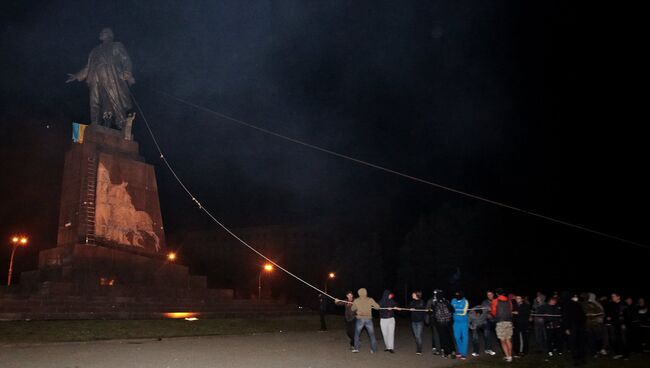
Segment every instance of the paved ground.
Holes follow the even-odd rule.
[[[454,361],[445,360],[426,353],[421,356],[415,355],[415,344],[409,330],[405,326],[397,330],[396,354],[383,353],[383,343],[379,342],[380,352],[370,355],[367,334],[362,340],[362,351],[357,354],[349,353],[347,339],[342,331],[286,333],[277,333],[241,336],[219,336],[165,339],[161,341],[151,340],[102,341],[98,342],[41,344],[5,346],[0,347],[0,367],[37,367],[76,368],[99,367],[154,367],[158,368],[195,367],[258,367],[262,368],[321,367],[371,367],[376,368],[405,366],[410,368],[425,367],[442,367],[452,365]],[[425,335],[425,350],[430,349],[430,335]]]

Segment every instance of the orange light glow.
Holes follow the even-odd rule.
[[[28,238],[24,236],[12,236],[11,241],[14,245],[26,246],[28,242]]]
[[[329,279],[330,278],[331,279],[335,278],[335,273],[331,272],[328,274]]]
[[[169,312],[167,313],[163,313],[164,317],[172,319],[192,319],[196,318],[201,314],[197,312]]]
[[[265,264],[264,266],[264,270],[268,272],[273,271],[273,265],[269,264]]]
[[[176,258],[176,253],[172,252],[168,253],[167,257],[169,261],[174,261]]]

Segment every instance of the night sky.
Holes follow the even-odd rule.
[[[642,36],[639,10],[621,5],[546,1],[278,1],[24,1],[4,1],[0,7],[1,83],[0,94],[0,239],[19,231],[30,235],[33,244],[16,257],[17,272],[35,268],[38,251],[55,246],[64,151],[70,146],[70,122],[89,120],[86,83],[64,84],[67,76],[83,67],[102,27],[110,27],[132,57],[137,84],[132,88],[168,158],[189,187],[218,218],[231,227],[330,223],[333,219],[362,224],[368,238],[378,233],[382,277],[369,287],[378,295],[383,287],[397,288],[405,247],[433,221],[444,229],[427,239],[428,246],[457,247],[475,258],[462,264],[450,264],[442,257],[411,265],[413,287],[433,288],[432,284],[448,282],[447,272],[427,273],[426,268],[462,269],[461,287],[476,290],[503,285],[512,289],[573,289],[647,291],[632,281],[646,279],[650,250],[604,238],[495,207],[317,152],[213,117],[169,99],[156,91],[163,91],[264,128],[451,187],[649,245],[645,210],[649,205],[644,103],[645,71],[641,54],[647,42]],[[170,243],[192,230],[217,229],[189,200],[162,165],[141,120],[136,120],[134,132],[144,158],[156,166],[163,216]],[[369,267],[341,271],[352,288],[355,272],[375,272]],[[7,264],[10,248],[0,250],[0,265]],[[307,266],[320,267],[318,257],[311,257]],[[188,257],[183,261],[191,267],[197,261]],[[216,267],[207,276],[219,276]]]

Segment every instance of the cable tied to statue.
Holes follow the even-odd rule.
[[[326,296],[333,300],[338,300],[336,298],[301,278],[280,265],[260,252],[237,235],[214,216],[198,199],[189,189],[175,171],[170,163],[164,155],[162,150],[141,107],[131,91],[131,96],[136,107],[142,118],[155,146],[160,158],[175,179],[190,198],[209,218],[240,243],[259,256],[271,264],[297,280],[325,296]]]
[[[432,181],[428,180],[380,165],[366,161],[288,136],[276,132],[223,114],[208,108],[191,102],[160,90],[148,88],[150,90],[185,105],[227,121],[241,125],[277,138],[281,139],[318,151],[343,159],[347,160],[391,174],[447,191],[517,212],[551,222],[621,242],[648,249],[650,249],[649,245],[637,242],[603,232],[580,225],[511,205],[440,184]]]

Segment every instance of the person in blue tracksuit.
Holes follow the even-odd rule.
[[[451,302],[452,307],[454,308],[453,323],[453,330],[456,344],[457,352],[461,360],[462,359],[466,359],[468,350],[468,313],[469,303],[463,296],[461,292],[456,292],[455,297]]]

